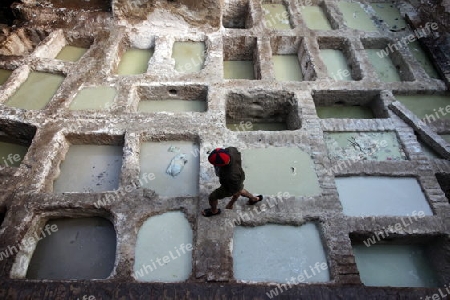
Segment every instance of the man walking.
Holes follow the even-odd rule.
[[[208,158],[209,162],[214,166],[217,176],[219,177],[220,187],[212,192],[209,196],[209,203],[212,208],[203,210],[202,213],[205,217],[209,217],[220,214],[221,210],[217,208],[218,204],[218,200],[227,197],[231,197],[231,201],[226,205],[226,209],[232,209],[234,204],[240,195],[249,198],[247,205],[253,205],[262,200],[264,196],[260,195],[256,197],[249,193],[244,187],[243,183],[245,179],[245,174],[242,168],[241,153],[234,147],[229,147],[227,148],[217,148],[211,152]]]

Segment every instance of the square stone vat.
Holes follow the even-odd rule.
[[[248,0],[240,1],[242,0],[225,0],[223,9],[222,22],[223,27],[231,29],[242,29],[251,28],[253,25],[253,21],[250,6],[250,1]]]
[[[200,166],[199,151],[199,143],[196,141],[184,141],[175,140],[171,141],[154,142],[150,141],[142,142],[140,152],[140,177],[144,183],[143,188],[151,189],[161,196],[166,197],[193,197],[198,196],[199,190],[199,170]],[[149,174],[154,174],[154,180],[148,181],[143,178]]]
[[[379,21],[383,23],[388,26],[389,30],[393,32],[398,32],[403,31],[408,27],[404,19],[399,10],[395,5],[395,2],[382,2],[378,2],[370,3],[370,5],[375,11]]]
[[[315,1],[309,1],[309,3],[304,3],[308,5],[302,5],[300,8],[301,16],[304,22],[309,29],[314,30],[328,30],[337,29],[338,25],[334,19],[332,18],[329,10],[324,1],[313,0]]]
[[[387,131],[383,132],[324,132],[324,136],[330,159],[336,160],[349,161],[338,165],[339,168],[346,167],[344,168],[350,167],[353,163],[366,160],[383,161],[397,161],[406,160],[407,157],[401,145],[398,140],[396,133],[391,131]]]
[[[200,72],[204,68],[207,50],[205,41],[175,41],[173,45],[172,52],[172,58],[175,62],[175,70],[180,73],[191,73]]]
[[[272,61],[276,80],[281,81],[312,81],[316,79],[316,74],[311,62],[311,56],[304,39],[300,37],[284,36],[277,36],[270,39],[270,43],[272,52]]]
[[[326,256],[319,231],[317,227],[314,223],[307,223],[301,226],[291,226],[271,224],[254,227],[245,227],[239,226],[235,227],[232,248],[234,277],[239,281],[244,282],[264,282],[287,283],[293,276],[296,280],[292,284],[316,282],[326,282],[330,281],[330,274]],[[257,249],[264,249],[262,252]]]
[[[257,38],[249,36],[240,36],[236,37],[223,37],[223,59],[224,79],[246,79],[250,80],[261,79],[261,73],[258,53],[257,44]]]
[[[321,190],[315,170],[313,161],[308,153],[295,147],[270,147],[266,148],[242,149],[242,158],[243,168],[246,174],[245,186],[251,193],[267,195],[276,195],[280,193],[287,194],[291,196],[316,196],[321,194]]]
[[[450,120],[450,93],[427,94],[422,92],[414,92],[411,94],[394,94],[395,98],[405,106],[409,110],[413,113],[427,125],[432,124],[440,120]]]
[[[289,10],[289,2],[281,0],[263,0],[261,4],[262,7],[263,23],[266,28],[278,30],[290,30],[295,26],[292,23]]]
[[[432,61],[426,51],[425,52],[421,45],[419,41],[415,41],[413,42],[408,44],[408,47],[410,51],[418,62],[420,63],[422,67],[428,75],[430,77],[434,79],[441,79],[441,77],[435,67]]]
[[[184,213],[175,211],[151,217],[145,220],[138,233],[135,250],[134,273],[134,277],[137,281],[154,282],[180,282],[189,279],[192,271],[193,231]]]
[[[28,77],[5,103],[6,106],[19,108],[29,110],[39,110],[44,108],[53,97],[66,77],[62,76],[64,75],[41,72],[36,72],[34,71],[29,73]]]
[[[73,36],[65,36],[65,43],[61,49],[58,53],[55,58],[59,60],[74,62],[79,61],[84,54],[89,50],[93,43],[93,37],[83,37],[79,35]]]
[[[363,38],[362,42],[369,60],[378,75],[379,80],[386,82],[411,81],[415,80],[414,76],[409,66],[399,51],[396,50],[396,41],[384,38]]]
[[[415,244],[403,244],[399,245],[390,243],[379,243],[368,247],[365,245],[353,245],[353,251],[362,282],[367,286],[413,287],[439,287],[439,281],[436,273],[430,265],[429,259],[426,254],[426,246]]]
[[[269,92],[259,90],[255,90],[244,93],[231,92],[227,95],[226,104],[226,122],[227,126],[230,130],[247,131],[262,129],[260,130],[296,130],[301,128],[301,123],[300,114],[297,100],[293,94],[285,91]]]
[[[119,75],[136,75],[146,73],[149,69],[150,61],[154,53],[155,45],[155,37],[146,35],[145,38],[137,34],[129,33],[131,35],[123,39],[119,45],[117,55],[115,61],[114,60],[113,72]]]
[[[114,104],[117,95],[117,91],[115,87],[107,86],[94,86],[90,87],[84,87],[75,95],[70,104],[69,109],[75,111],[81,110],[86,111],[96,111],[107,110],[111,108]]]
[[[62,158],[59,168],[59,176],[53,181],[53,192],[58,193],[65,193],[69,192],[82,193],[95,193],[116,190],[119,186],[122,165],[123,147],[123,136],[88,136],[68,135],[61,154]]]
[[[24,247],[27,243],[31,246],[37,242],[37,245],[28,266],[26,274],[26,279],[43,279],[56,280],[105,279],[109,277],[113,270],[115,262],[116,250],[116,233],[113,224],[107,219],[100,217],[89,217],[69,218],[65,217],[63,218],[51,219],[46,222],[42,222],[41,227],[33,233],[27,235],[21,242]]]
[[[416,213],[421,213],[425,215],[434,215],[417,179],[413,177],[364,176],[352,176],[350,177],[339,177],[335,179],[336,185],[340,200],[342,204],[344,214],[348,216],[358,217],[369,216],[407,216]]]
[[[320,56],[327,68],[328,76],[337,81],[341,81],[362,80],[362,70],[356,59],[356,52],[352,49],[350,41],[346,38],[334,37],[319,37],[318,41],[320,49]]]
[[[317,114],[321,119],[335,118],[340,119],[361,119],[384,118],[389,118],[388,110],[384,105],[380,93],[376,92],[362,91],[343,91],[338,90],[328,91],[321,91],[313,91],[313,97],[316,108]]]
[[[358,2],[342,1],[337,2],[338,8],[343,17],[345,25],[350,28],[353,29],[371,32],[379,31],[370,17],[362,7],[362,3]]]
[[[137,86],[135,89],[135,95],[137,100],[134,104],[133,107],[135,111],[143,113],[160,112],[203,112],[207,111],[208,103],[208,87],[203,85],[185,85],[181,86],[177,85],[160,85],[156,86]]]
[[[0,171],[9,167],[19,167],[25,156],[31,144],[36,132],[36,127],[24,123],[20,123],[7,120],[0,120]]]
[[[351,232],[350,236],[357,265],[362,282],[367,286],[419,287],[435,287],[442,286],[447,283],[450,277],[448,266],[450,262],[448,259],[449,248],[449,241],[448,237],[442,235],[426,234],[402,234],[390,231],[387,227],[371,232]],[[414,223],[420,221],[421,216],[416,215],[402,218],[390,225],[393,227],[399,227],[405,229]]]
[[[56,59],[66,61],[76,62],[77,61],[86,53],[88,49],[86,48],[78,47],[69,45],[65,45],[61,50],[58,54],[57,53]]]
[[[117,74],[122,75],[132,75],[146,73],[148,68],[149,61],[153,55],[155,49],[148,49],[128,48],[122,56],[117,70]]]
[[[438,154],[429,144],[419,137],[417,133],[415,131],[415,135],[417,140],[420,145],[421,150],[426,157],[431,160],[434,159],[442,159],[441,155]]]

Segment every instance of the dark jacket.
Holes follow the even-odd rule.
[[[232,193],[237,193],[243,189],[243,183],[245,179],[245,174],[242,167],[241,153],[234,147],[229,147],[225,149],[231,157],[230,163],[226,166],[220,167],[218,174],[220,183],[224,188]]]

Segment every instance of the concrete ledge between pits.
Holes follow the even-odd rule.
[[[389,108],[417,132],[420,137],[432,147],[434,151],[441,155],[444,159],[450,159],[450,147],[445,145],[446,143],[438,134],[433,131],[427,126],[404,106],[397,100],[389,105]]]
[[[267,294],[276,289],[280,291],[277,285],[229,283],[176,283],[172,284],[158,283],[127,283],[115,281],[98,281],[94,282],[88,281],[54,281],[50,282],[32,281],[4,280],[0,289],[0,298],[5,299],[83,299],[83,295],[87,299],[107,299],[232,299],[270,299]],[[440,293],[447,294],[445,287],[437,288],[403,288],[381,287],[367,287],[359,285],[342,285],[330,284],[328,285],[300,285],[285,289],[279,294],[284,299],[309,299],[313,300],[322,299],[387,299],[420,299]],[[273,300],[278,298],[274,295]]]

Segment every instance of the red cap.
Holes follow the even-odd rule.
[[[228,153],[225,149],[221,148],[216,148],[209,154],[208,159],[210,163],[216,166],[224,166],[229,164],[231,159],[230,155]]]

